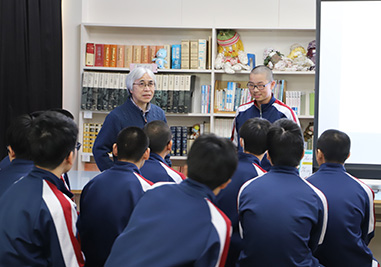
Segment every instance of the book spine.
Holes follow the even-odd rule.
[[[189,69],[190,67],[189,63],[190,61],[190,44],[189,40],[182,40],[181,43],[181,69]]]
[[[151,62],[149,58],[149,46],[147,45],[142,45],[141,52],[142,56],[141,57],[141,63],[146,64],[151,63]]]
[[[153,60],[156,56],[156,51],[157,53],[156,46],[152,45],[150,45],[149,48],[149,63],[153,63]]]
[[[140,45],[133,45],[133,58],[132,63],[141,63],[142,57],[142,46]]]
[[[185,88],[181,88],[180,85],[180,77],[181,76],[177,75],[175,77],[175,91],[178,91],[178,113],[184,113],[185,111]]]
[[[182,126],[181,131],[181,151],[180,155],[182,156],[186,156],[187,154],[187,141],[188,131],[188,127],[186,126]]]
[[[83,141],[82,150],[84,153],[88,153],[91,152],[90,147],[90,129],[89,123],[84,123],[83,126]]]
[[[161,107],[166,113],[167,109],[168,91],[168,85],[169,75],[163,75],[162,80],[162,105]]]
[[[91,106],[91,110],[96,110],[97,108],[97,99],[99,84],[99,78],[100,74],[99,72],[95,72],[93,73],[94,79],[94,81],[92,93]]]
[[[95,47],[94,43],[87,43],[86,46],[86,52],[85,65],[91,67],[95,66],[94,65],[95,51]]]
[[[177,127],[175,126],[170,126],[171,131],[172,135],[172,141],[173,141],[170,155],[173,156],[175,156],[176,148],[176,131]]]
[[[198,40],[191,40],[190,43],[190,69],[198,69]]]
[[[131,45],[125,45],[125,58],[124,67],[126,68],[130,68],[130,64],[134,63],[133,62],[133,46]]]
[[[180,69],[181,67],[181,45],[172,45],[172,69]]]
[[[117,60],[116,67],[121,68],[125,67],[124,66],[125,56],[125,46],[123,45],[117,45]]]
[[[88,91],[88,76],[89,76],[88,72],[83,72],[82,79],[82,86],[81,103],[81,108],[82,110],[86,110],[87,93]]]
[[[198,69],[206,70],[207,54],[207,43],[206,39],[199,39],[198,42]]]
[[[175,85],[175,79],[176,79],[174,75],[172,77],[173,84],[172,87],[173,96],[172,111],[174,113],[178,113],[179,111],[179,92],[180,88],[176,86]]]
[[[172,113],[173,111],[174,105],[173,101],[174,93],[174,75],[168,75],[168,81],[167,98],[167,105],[166,109],[167,113]]]
[[[86,106],[86,110],[91,110],[92,106],[93,93],[94,83],[94,72],[88,72],[88,88],[87,95]]]
[[[95,44],[95,61],[94,65],[98,67],[103,67],[104,59],[104,45],[102,44]]]
[[[106,73],[100,73],[99,78],[99,82],[97,98],[97,110],[101,111],[103,108],[103,103],[104,87],[104,80]]]
[[[159,106],[157,107],[161,107],[163,106],[162,101],[162,75],[156,75],[156,82],[155,99],[155,105]]]
[[[207,65],[208,69],[212,69],[212,38],[210,35],[208,38],[208,42],[207,46],[208,44],[207,55]]]
[[[184,113],[190,113],[192,110],[192,97],[191,99],[192,94],[192,90],[195,76],[189,75],[185,75],[184,100]]]
[[[110,44],[104,44],[104,59],[103,66],[106,67],[110,67],[111,53],[110,48]]]
[[[182,126],[176,126],[176,147],[175,154],[176,156],[180,156],[181,154],[181,144],[182,140],[181,142],[182,132]]]
[[[110,55],[111,53],[110,62],[110,67],[116,67],[117,57],[117,46],[116,44],[112,44],[111,46],[110,44]]]

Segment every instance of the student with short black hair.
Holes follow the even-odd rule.
[[[300,127],[289,119],[279,119],[270,127],[267,137],[268,156],[272,166],[269,172],[246,182],[240,189],[238,200],[240,223],[242,229],[243,247],[239,261],[239,266],[321,266],[318,261],[312,254],[323,240],[327,222],[327,205],[325,197],[319,190],[299,176],[297,167],[304,154],[304,146],[303,137]]]
[[[8,128],[6,134],[6,139],[8,151],[8,155],[10,160],[10,164],[4,168],[0,170],[0,198],[4,193],[5,191],[15,182],[30,172],[34,165],[30,155],[30,145],[28,139],[28,135],[31,128],[33,118],[28,115],[22,115],[17,117]]]
[[[153,189],[146,192],[137,205],[126,228],[116,240],[105,266],[224,266],[229,244],[231,229],[230,220],[214,205],[216,196],[227,184],[237,165],[237,157],[234,147],[229,140],[210,134],[198,137],[194,142],[189,152],[187,161],[188,167],[188,178],[179,184],[162,184]]]
[[[139,169],[149,157],[148,139],[143,130],[138,127],[127,127],[118,134],[117,141],[113,148],[113,153],[119,158],[111,168],[104,171],[95,177],[86,184],[82,192],[80,202],[80,209],[81,211],[78,226],[81,239],[82,249],[85,255],[87,267],[100,266],[104,266],[106,260],[116,237],[121,233],[129,221],[132,212],[137,203],[144,193],[153,183],[141,176]]]
[[[374,194],[371,188],[345,171],[344,162],[350,155],[350,137],[345,133],[334,129],[330,129],[323,132],[317,141],[316,150],[316,158],[317,162],[320,166],[318,171],[307,179],[311,183],[318,188],[326,195],[329,207],[327,232],[323,243],[317,250],[315,255],[324,266],[333,266],[337,267],[346,266],[379,266],[378,262],[374,259],[371,251],[368,247],[369,243],[374,236],[375,225],[374,208]]]
[[[30,173],[9,188],[0,200],[0,266],[83,266],[83,259],[80,248],[80,244],[76,238],[76,227],[77,215],[75,203],[70,198],[74,196],[66,187],[64,183],[60,178],[62,174],[70,170],[75,161],[78,129],[74,121],[57,112],[48,111],[38,116],[33,122],[29,133],[30,149],[31,157],[35,165]]]
[[[179,183],[185,179],[187,179],[185,175],[173,169],[166,164],[165,157],[170,153],[172,146],[172,133],[169,126],[163,121],[159,120],[155,120],[147,124],[143,129],[147,135],[149,139],[150,154],[150,158],[145,162],[143,166],[140,170],[143,176],[153,182],[174,182]]]
[[[244,151],[238,151],[238,166],[227,187],[220,192],[217,196],[218,207],[228,216],[232,223],[233,228],[233,232],[230,245],[228,258],[225,266],[235,266],[242,248],[242,241],[239,235],[238,213],[237,200],[239,189],[248,180],[266,173],[266,172],[261,166],[261,161],[267,149],[267,134],[271,125],[271,124],[268,120],[259,118],[251,118],[246,121],[239,130],[240,138],[240,144]]]

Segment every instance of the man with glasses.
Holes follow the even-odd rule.
[[[239,151],[243,151],[239,143],[239,130],[246,120],[251,118],[258,117],[266,119],[272,123],[280,119],[285,118],[289,119],[300,125],[298,118],[292,109],[274,97],[272,91],[277,83],[273,78],[273,74],[271,69],[263,65],[261,65],[256,67],[251,71],[247,85],[250,91],[253,101],[242,105],[238,108],[233,123],[233,128],[231,138],[232,142],[237,146]]]
[[[118,133],[123,129],[130,126],[134,126],[142,128],[150,121],[161,120],[167,123],[164,111],[159,107],[151,103],[150,102],[153,97],[155,92],[156,80],[155,76],[151,70],[143,67],[138,67],[131,71],[126,80],[127,89],[130,95],[124,104],[116,108],[108,114],[99,133],[94,143],[93,152],[96,163],[98,167],[101,171],[105,170],[113,166],[114,162],[110,158],[108,153],[112,151],[113,145],[116,141]]]

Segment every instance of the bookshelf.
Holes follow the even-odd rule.
[[[81,46],[80,66],[81,74],[85,72],[104,72],[128,74],[129,68],[103,67],[90,67],[85,65],[86,47],[87,43],[138,45],[166,45],[181,44],[181,40],[204,39],[208,40],[210,36],[212,41],[211,52],[211,69],[159,69],[157,75],[195,75],[191,113],[166,113],[167,121],[170,126],[186,126],[190,127],[195,124],[206,124],[211,132],[220,133],[219,125],[229,125],[220,122],[224,120],[231,122],[236,112],[217,112],[213,111],[214,91],[215,80],[228,81],[243,81],[248,80],[249,71],[239,71],[234,74],[227,74],[222,70],[214,70],[214,61],[217,51],[216,35],[219,29],[224,29],[232,27],[170,27],[109,24],[101,24],[83,23],[81,27]],[[263,64],[263,51],[267,48],[271,47],[280,51],[287,56],[293,43],[299,43],[306,48],[309,42],[315,39],[315,29],[309,28],[254,28],[243,27],[234,28],[240,35],[246,51],[256,55],[256,65]],[[274,71],[274,79],[283,79],[287,81],[287,90],[296,91],[314,91],[315,72],[311,71],[300,71],[296,72],[282,71]],[[109,111],[89,111],[81,110],[79,116],[80,141],[83,142],[84,123],[102,123]],[[201,85],[210,85],[211,89],[210,97],[211,101],[211,108],[210,113],[201,113]],[[83,170],[85,162],[94,162],[91,153],[80,151],[78,159],[78,170]],[[313,116],[307,115],[299,116],[303,130],[309,122],[313,120]],[[186,159],[180,155],[172,158],[177,162]]]

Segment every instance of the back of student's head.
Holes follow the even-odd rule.
[[[267,138],[268,153],[271,159],[273,165],[278,165],[295,167],[299,165],[300,161],[302,158],[304,150],[304,141],[302,133],[300,128],[297,124],[292,121],[288,119],[280,119],[272,124],[269,130]]]
[[[138,127],[127,127],[120,131],[118,135],[116,145],[117,143],[118,159],[121,160],[127,160],[137,162],[141,159],[144,153],[148,149],[149,142],[148,138],[142,129]]]
[[[53,169],[59,166],[63,161],[63,160],[69,156],[71,152],[75,150],[78,132],[77,126],[73,120],[66,116],[56,111],[47,111],[42,113],[34,119],[29,138],[31,145],[31,153],[32,159],[36,165],[44,168]]]
[[[30,143],[28,139],[28,135],[29,135],[32,124],[33,118],[29,115],[21,115],[14,120],[8,128],[6,132],[6,143],[11,147],[14,152],[17,159],[24,159],[31,160],[30,151]]]
[[[74,118],[73,114],[69,111],[65,109],[59,108],[50,108],[52,109],[37,111],[33,111],[35,112],[30,113],[31,116],[35,118],[47,111],[55,111],[60,113],[64,115],[69,118],[74,120]]]
[[[348,157],[349,156],[351,143],[349,136],[345,133],[338,130],[330,129],[323,132],[317,141],[317,149],[320,149],[324,155],[325,160],[328,162],[339,163],[343,164]]]
[[[213,190],[230,179],[236,169],[238,160],[235,148],[230,140],[218,137],[213,134],[205,134],[197,138],[192,145],[187,157],[188,173],[188,177],[201,183],[206,185]]]
[[[242,126],[239,131],[239,136],[243,139],[244,143],[244,150],[251,153],[255,155],[260,155],[264,153],[267,149],[267,134],[271,125],[271,124],[268,120],[260,118],[251,118],[246,121]]]
[[[149,139],[149,146],[152,153],[156,153],[157,154],[161,153],[171,140],[172,138],[172,134],[170,128],[164,121],[160,120],[154,120],[156,121],[152,121],[145,125],[144,130],[145,133]]]

